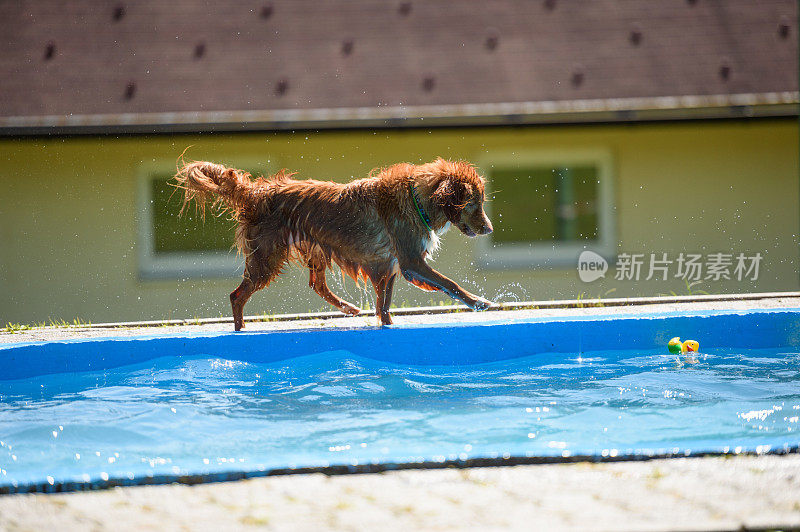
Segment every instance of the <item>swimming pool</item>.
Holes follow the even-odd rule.
[[[794,450],[800,440],[800,309],[746,312],[708,312],[621,317],[556,319],[312,331],[197,334],[0,345],[0,492],[76,489],[122,483],[213,480],[302,468],[420,463],[432,464],[486,459],[588,456],[597,458],[714,452]],[[677,335],[699,339],[702,353],[693,364],[667,353],[666,340]]]

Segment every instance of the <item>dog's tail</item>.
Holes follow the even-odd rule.
[[[182,213],[193,199],[204,217],[206,205],[210,201],[215,204],[231,210],[236,214],[240,213],[252,204],[254,185],[249,173],[210,162],[197,161],[189,163],[184,163],[175,174],[176,186],[184,191],[184,203],[180,213]]]

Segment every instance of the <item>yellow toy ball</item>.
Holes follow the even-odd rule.
[[[671,353],[675,354],[679,354],[683,351],[682,344],[680,337],[675,337],[668,341],[668,349]]]

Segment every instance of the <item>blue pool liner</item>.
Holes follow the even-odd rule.
[[[669,338],[676,336],[698,340],[702,347],[784,348],[800,346],[800,308],[766,310],[677,312],[671,313],[501,320],[476,323],[457,323],[279,331],[184,333],[23,343],[0,344],[0,379],[8,380],[28,378],[46,374],[95,371],[139,363],[165,356],[189,356],[208,355],[247,362],[266,363],[324,352],[345,350],[357,356],[398,364],[421,365],[450,365],[477,364],[547,353],[578,353],[594,351],[665,348]]]

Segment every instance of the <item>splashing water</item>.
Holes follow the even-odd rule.
[[[507,283],[495,292],[494,296],[490,299],[496,303],[511,302],[530,301],[528,292],[523,285],[516,283]]]

